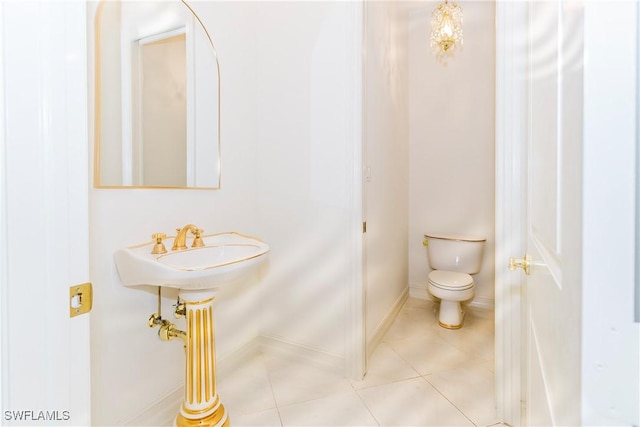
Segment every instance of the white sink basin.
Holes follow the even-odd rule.
[[[116,264],[122,283],[126,286],[152,285],[194,290],[217,289],[239,278],[263,260],[264,256],[269,250],[268,245],[256,238],[233,232],[201,236],[206,246],[178,251],[171,251],[173,236],[164,240],[164,244],[169,250],[164,254],[151,254],[155,241],[118,250],[115,255]]]

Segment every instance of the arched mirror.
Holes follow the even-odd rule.
[[[97,8],[95,18],[95,148],[94,186],[106,188],[134,187],[157,188],[220,188],[219,112],[220,81],[217,55],[209,34],[200,20],[186,2],[178,0],[148,1],[102,0]]]

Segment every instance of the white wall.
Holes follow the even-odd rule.
[[[635,162],[639,151],[638,132],[640,71],[638,67],[639,37],[623,38],[627,34],[638,34],[640,19],[638,4],[634,2],[617,2],[614,9],[605,2],[589,2],[584,5],[584,56],[590,59],[584,63],[584,123],[582,259],[581,405],[581,425],[640,425],[640,324],[634,314],[640,307],[634,307],[634,281],[638,266],[634,262],[634,251],[637,247],[637,223],[639,216],[637,194],[639,164]],[[604,30],[623,37],[613,48],[600,37]]]
[[[221,117],[222,190],[132,190],[92,189],[90,195],[91,272],[95,295],[92,319],[92,393],[94,425],[120,425],[130,420],[157,401],[182,386],[184,356],[181,342],[160,342],[156,330],[148,329],[146,322],[150,314],[156,311],[155,290],[143,291],[125,288],[120,283],[113,259],[113,253],[121,247],[149,240],[151,233],[162,231],[170,233],[176,228],[192,222],[210,232],[236,230],[260,236],[262,231],[257,228],[255,175],[257,134],[255,123],[256,66],[255,43],[250,23],[254,15],[250,4],[226,2],[222,3],[195,3],[194,7],[210,30],[221,61],[222,85]],[[257,302],[259,283],[254,279],[237,292],[220,295],[215,304],[217,358],[223,358],[258,335]],[[174,293],[163,301],[164,316],[173,321],[170,305],[176,302]]]
[[[216,301],[216,352],[219,360],[261,335],[322,352],[341,362],[345,354],[347,296],[359,261],[351,255],[361,219],[353,220],[357,201],[353,173],[360,144],[358,136],[361,77],[358,71],[362,35],[351,28],[361,15],[361,3],[321,2],[197,2],[190,3],[209,30],[219,56],[221,75],[222,189],[217,191],[91,189],[91,258],[95,297],[92,327],[93,424],[114,425],[141,420],[135,417],[183,385],[183,351],[179,342],[161,342],[146,325],[147,317],[157,309],[154,289],[144,291],[122,287],[113,260],[113,253],[121,247],[148,240],[153,232],[169,232],[191,221],[209,232],[235,230],[263,238],[270,246],[269,260],[258,277],[233,294],[222,294]],[[164,303],[164,315],[169,318],[175,294],[168,291]]]
[[[364,215],[367,225],[365,240],[366,335],[369,346],[368,353],[372,351],[393,318],[393,309],[405,300],[408,281],[408,232],[409,158],[408,65],[407,10],[401,2],[367,2],[365,6],[365,86],[364,149],[365,154]]]
[[[426,298],[426,280],[430,270],[427,264],[426,250],[422,244],[424,233],[483,236],[488,239],[481,272],[474,277],[476,288],[474,303],[492,307],[494,298],[494,95],[495,64],[494,1],[478,1],[461,3],[464,15],[464,48],[444,67],[437,62],[431,52],[429,44],[431,11],[437,6],[437,2],[413,2],[409,20],[410,150],[409,280],[413,295]]]
[[[360,101],[354,94],[361,83],[355,64],[360,60],[359,43],[361,35],[351,29],[361,5],[349,2],[265,2],[254,4],[259,20],[256,27],[257,37],[258,82],[255,95],[258,127],[256,179],[260,234],[271,246],[270,268],[262,286],[262,334],[275,339],[298,344],[341,358],[345,355],[345,312],[352,270],[357,263],[353,258],[353,234],[360,232],[353,218],[354,203],[361,203],[354,195],[353,171],[357,160],[354,156],[355,128],[360,126],[356,111]]]
[[[123,172],[122,160],[123,156],[122,131],[124,125],[120,112],[122,104],[122,89],[121,72],[122,68],[119,51],[121,43],[119,29],[121,25],[120,19],[121,3],[113,2],[107,7],[103,6],[100,31],[102,35],[99,50],[103,56],[111,58],[113,60],[101,62],[101,85],[111,95],[101,97],[100,102],[101,113],[103,120],[110,125],[101,128],[101,136],[103,147],[101,151],[101,157],[104,164],[109,164],[110,168],[100,168],[101,178],[103,183],[109,184],[122,182]],[[94,15],[92,7],[90,9],[88,21],[91,32],[93,31]],[[89,49],[93,51],[95,47],[93,37],[88,42]]]

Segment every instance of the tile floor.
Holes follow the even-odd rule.
[[[409,299],[369,361],[368,373],[362,381],[347,380],[333,368],[318,365],[266,351],[251,357],[238,368],[218,378],[218,391],[229,413],[232,426],[487,426],[499,424],[494,407],[494,335],[493,312],[468,307],[464,327],[458,330],[448,330],[438,326],[436,316],[437,305],[428,300]]]

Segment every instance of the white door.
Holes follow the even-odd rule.
[[[529,2],[528,44],[528,159],[526,221],[526,249],[529,272],[525,283],[524,342],[525,424],[546,426],[563,425],[638,425],[638,377],[639,367],[638,322],[634,323],[634,205],[635,161],[637,146],[637,38],[626,36],[638,34],[637,7],[633,2],[591,2],[571,1]],[[624,41],[613,46],[601,37],[605,34]]]
[[[513,425],[639,425],[640,319],[640,285],[640,268],[634,266],[640,239],[638,152],[638,24],[638,2],[593,1],[497,2],[497,22],[497,212],[496,232],[499,253],[530,256],[530,275],[507,271],[504,257],[496,257],[496,370],[498,406],[504,420]],[[520,418],[521,400],[526,408]]]
[[[88,250],[88,180],[86,6],[84,2],[45,2],[3,1],[0,5],[0,129],[0,280],[1,356],[2,368],[0,388],[3,425],[90,425],[89,314],[70,318],[70,287],[89,281]],[[85,290],[82,305],[88,304]]]
[[[529,120],[526,252],[530,258],[529,263],[530,273],[525,283],[525,301],[523,337],[525,349],[525,424],[533,426],[580,425],[581,349],[581,303],[582,167],[583,35],[582,31],[583,9],[578,2],[555,1],[551,2],[530,2],[528,39],[529,53]]]

